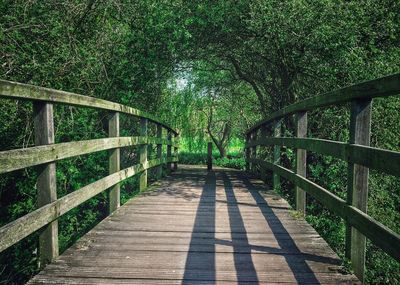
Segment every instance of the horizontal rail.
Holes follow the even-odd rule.
[[[83,187],[63,197],[34,211],[0,228],[0,252],[1,252],[29,235],[55,220],[62,215],[100,193],[122,181],[148,169],[158,166],[167,162],[175,162],[176,158],[167,159],[156,159],[148,161],[146,165],[138,164],[112,174]]]
[[[175,145],[174,143],[166,139],[147,137],[137,137],[124,137],[108,138],[88,140],[55,144],[32,147],[22,149],[18,149],[0,152],[0,174],[42,164],[56,161],[81,155],[117,148],[145,144],[149,143],[154,144],[171,145]]]
[[[20,83],[2,80],[0,80],[0,98],[17,99],[22,100],[39,101],[57,103],[91,108],[115,111],[138,117],[146,118],[156,123],[161,125],[172,132],[177,136],[177,132],[166,124],[160,121],[153,116],[145,112],[121,104],[97,98],[81,95],[74,93],[57,90]]]
[[[258,122],[246,131],[246,135],[258,129],[262,126],[274,120],[296,113],[296,112],[312,110],[316,108],[344,103],[357,99],[361,99],[391,96],[394,95],[400,94],[400,74],[395,74],[373,80],[360,83],[320,95],[306,99],[297,103],[288,106],[283,108],[278,111],[273,113],[268,117]]]
[[[291,148],[303,149],[317,153],[334,157],[350,162],[358,164],[381,171],[393,175],[400,175],[400,152],[397,152],[360,145],[328,140],[311,138],[270,137],[268,137],[248,142],[245,147],[247,148],[257,146],[270,146],[274,145],[285,146]]]
[[[322,203],[326,207],[344,219],[371,240],[372,242],[397,260],[400,260],[400,235],[396,233],[357,208],[346,204],[344,200],[338,197],[322,187],[290,170],[278,165],[259,159],[247,159],[248,162],[258,164],[265,168],[273,171],[285,178],[294,183]]]

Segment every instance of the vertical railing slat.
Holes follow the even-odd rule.
[[[178,134],[175,134],[174,139],[174,145],[175,143],[173,150],[174,148],[174,153],[173,151],[174,158],[177,158],[178,156],[178,149],[177,145],[179,141],[179,137]],[[177,171],[178,163],[176,160],[173,165],[174,172],[176,169]]]
[[[245,148],[245,152],[246,164],[245,168],[247,172],[250,172],[250,162],[249,164],[248,159],[250,159],[251,155],[251,149],[252,148],[249,147]],[[249,132],[246,136],[246,140],[245,142],[246,144],[249,143],[249,142],[251,138],[251,134]]]
[[[279,165],[280,161],[281,151],[281,147],[277,145],[274,146],[273,159],[273,163]],[[281,135],[281,128],[282,120],[278,119],[280,120],[275,121],[273,127],[273,131],[274,137],[280,137]],[[273,176],[273,188],[276,190],[280,190],[280,176],[276,173],[274,171]]]
[[[169,143],[169,145],[167,145],[167,160],[169,160],[171,159],[172,151],[172,147]],[[169,129],[167,132],[167,140],[168,140],[170,144],[172,140],[172,133]],[[172,166],[171,162],[168,161],[167,164],[167,173],[169,174],[171,171],[171,166]]]
[[[261,126],[260,135],[261,138],[266,138],[268,135],[268,125],[265,124]],[[266,175],[267,169],[264,167],[260,166],[260,177],[263,182],[266,182]],[[265,153],[265,147],[260,147],[260,154],[262,151],[264,155]]]
[[[251,157],[252,159],[256,159],[257,157],[257,147],[256,145],[251,148]],[[257,139],[257,130],[254,130],[251,135],[251,140],[254,141]],[[256,172],[257,164],[253,163],[252,165],[251,163],[251,169],[252,173],[254,173]]]
[[[307,135],[307,112],[300,112],[296,114],[296,138],[305,138]],[[306,150],[302,149],[296,149],[296,173],[301,176],[306,177]],[[304,215],[306,212],[306,192],[300,188],[301,187],[296,186],[296,210],[302,212]]]
[[[371,99],[363,100],[356,100],[351,103],[350,128],[350,141],[349,143],[369,146],[370,142],[371,124],[371,113],[372,103]],[[347,201],[348,204],[356,207],[366,213],[367,211],[368,189],[368,184],[369,168],[353,163],[348,163],[348,178]],[[362,281],[364,280],[366,238],[359,231],[347,224],[346,235],[346,256],[350,258],[355,275]]]
[[[147,143],[145,144],[140,145],[139,150],[139,155],[140,163],[145,167],[147,167],[148,146],[148,145]],[[148,176],[147,169],[146,169],[140,174],[139,183],[139,190],[142,191],[146,189],[147,187],[147,180]],[[140,118],[140,136],[145,137],[147,138],[148,134],[148,119],[144,118]]]
[[[162,125],[158,124],[157,125],[156,130],[157,134],[157,138],[162,139],[162,132],[163,128]],[[157,159],[162,159],[162,144],[157,144]],[[161,179],[162,177],[162,165],[158,165],[160,166],[157,166],[157,174],[156,172],[157,179]]]
[[[34,103],[34,123],[35,145],[46,145],[55,143],[53,111],[53,105],[49,103]],[[37,192],[37,200],[38,208],[57,200],[56,171],[56,162],[50,162],[42,165],[38,167]],[[39,237],[39,265],[42,269],[47,264],[53,261],[59,255],[58,236],[58,221],[56,220],[46,226]]]
[[[120,185],[119,183],[110,188],[109,193],[109,212],[110,214],[116,210],[120,205]],[[119,137],[120,133],[119,120],[119,113],[114,111],[110,116],[108,123],[108,133],[109,137]],[[116,148],[109,151],[109,174],[112,174],[116,172],[120,171],[120,149]]]
[[[212,142],[208,142],[207,147],[207,170],[211,171],[212,169]]]

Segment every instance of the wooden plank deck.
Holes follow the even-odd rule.
[[[261,181],[247,178],[239,171],[218,168],[212,172],[207,172],[206,168],[182,166],[179,170],[163,181],[159,187],[146,192],[122,206],[112,215],[104,220],[51,264],[31,280],[28,284],[282,284],[360,284],[354,275],[341,274],[340,260],[313,228],[304,221],[293,216],[287,202],[272,192],[266,190]]]

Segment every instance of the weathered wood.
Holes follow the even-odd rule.
[[[147,159],[148,155],[147,151],[148,151],[148,144],[144,144],[139,147],[139,155],[140,163],[146,168],[148,163]],[[140,175],[139,182],[139,189],[140,191],[144,191],[147,187],[147,181],[148,179],[147,174],[147,170],[145,169]],[[140,121],[140,136],[147,136],[148,128],[148,120],[145,118],[141,118]]]
[[[83,203],[89,199],[130,177],[145,170],[145,166],[138,164],[133,166],[112,174],[96,181],[75,191],[28,214],[0,228],[0,252],[2,251],[55,220],[60,216]],[[148,161],[147,169],[161,165],[168,161],[165,159],[157,159]]]
[[[262,125],[260,129],[260,138],[266,138],[268,135],[268,125]],[[260,179],[265,182],[266,182],[266,173],[267,169],[264,169],[261,165],[260,167]],[[260,150],[261,152],[261,149]]]
[[[59,260],[34,277],[28,284],[48,284],[65,282],[88,284],[244,284],[320,284],[359,284],[354,275],[337,273],[341,270],[339,258],[309,225],[302,219],[296,219],[291,215],[289,204],[272,192],[258,191],[260,181],[249,180],[238,171],[215,168],[213,172],[208,172],[205,168],[181,167],[178,171],[173,173],[159,188],[144,192],[138,197],[126,203],[111,216],[105,219],[71,248],[66,251]],[[181,212],[182,204],[192,212]],[[152,211],[143,211],[142,205],[147,205]],[[194,185],[182,189],[183,182]],[[248,201],[249,205],[244,205],[242,201]],[[154,199],[160,201],[156,205]]]
[[[296,137],[303,138],[307,136],[307,112],[300,112],[296,114]],[[297,148],[296,153],[296,174],[306,177],[306,165],[307,164],[306,157],[306,150]],[[297,186],[295,187],[296,195],[296,210],[302,212],[304,215],[306,212],[306,192]]]
[[[251,135],[249,132],[246,136],[245,152],[246,164],[245,168],[247,172],[250,172],[250,163],[246,161],[251,158],[251,150],[249,145],[248,144],[251,140]]]
[[[167,145],[167,159],[171,158],[172,156],[172,149],[171,145]],[[172,134],[168,129],[167,131],[167,140],[171,142],[172,144]],[[171,168],[172,164],[171,163],[167,163],[167,173],[170,174],[171,172]]]
[[[276,172],[281,176],[289,180],[297,185],[320,202],[327,208],[341,217],[367,237],[377,246],[396,259],[400,261],[400,235],[396,233],[387,227],[353,206],[348,205],[344,200],[336,196],[327,190],[311,181],[285,168],[266,161],[252,159],[251,163],[258,163],[271,170]]]
[[[34,123],[35,145],[45,145],[54,144],[55,140],[53,113],[53,105],[49,103],[42,103],[34,103]],[[38,207],[40,207],[51,203],[57,199],[56,172],[56,164],[52,162],[38,167],[37,190],[37,201]],[[39,267],[43,267],[59,256],[58,237],[58,221],[54,220],[52,223],[48,224],[39,237]]]
[[[178,146],[177,142],[179,141],[179,136],[175,134],[174,136],[173,153],[174,153],[173,156],[177,158],[178,158]],[[173,170],[176,171],[178,167],[178,165],[177,161],[173,163]]]
[[[372,102],[370,98],[366,100],[356,100],[351,103],[350,130],[350,144],[364,145],[369,146],[370,142],[371,122],[371,114]],[[368,191],[368,181],[369,171],[367,167],[358,164],[348,163],[348,178],[347,199],[347,203],[359,209],[363,212],[367,213]],[[352,266],[357,277],[362,281],[364,280],[366,240],[364,236],[358,230],[348,225],[346,231],[346,256],[351,259]]]
[[[120,205],[120,186],[117,182],[109,191],[109,213],[114,212]],[[109,175],[120,171],[120,148],[116,148],[109,151]],[[110,115],[108,123],[108,133],[109,137],[119,137],[120,132],[119,121],[119,112],[115,112]]]
[[[251,158],[257,158],[257,146],[253,146],[252,148],[251,146]],[[256,140],[257,138],[257,130],[255,130],[251,135],[251,140]],[[257,166],[253,164],[251,164],[251,171],[254,173],[256,173],[256,170]]]
[[[300,111],[307,111],[326,106],[333,105],[337,105],[357,99],[367,99],[379,97],[384,97],[396,95],[400,95],[400,73],[360,83],[310,98],[288,106],[272,114],[267,118],[260,121],[247,130],[247,134],[252,132],[262,125],[283,117],[293,114]]]
[[[207,147],[207,168],[208,170],[212,170],[212,142],[208,142]]]
[[[73,142],[45,145],[13,150],[5,151],[0,152],[0,173],[10,172],[16,170],[51,162],[86,154],[121,147],[131,146],[146,143],[146,137],[119,137],[117,138],[111,138],[97,139]]]
[[[73,93],[41,87],[9,81],[0,80],[0,97],[7,98],[24,100],[48,102],[64,104],[76,106],[100,109],[123,113],[139,117],[146,118],[153,122],[160,124],[165,128],[177,135],[177,132],[153,116],[145,112],[123,105],[113,102],[91,97],[81,95]]]
[[[162,125],[158,124],[156,126],[157,138],[162,139],[163,128]],[[161,159],[162,157],[162,144],[157,144],[157,159]],[[156,173],[157,179],[161,179],[162,177],[162,165],[161,165],[157,167]]]
[[[329,140],[310,138],[291,138],[287,137],[275,138],[270,137],[268,138],[262,138],[255,141],[252,141],[246,144],[246,148],[250,147],[256,144],[263,146],[279,145],[291,148],[298,148],[313,152],[338,158],[348,162],[352,162],[358,164],[384,172],[388,174],[399,176],[400,174],[400,152],[393,151],[375,148],[367,146],[351,144]],[[387,163],[388,160],[394,163]]]
[[[274,122],[273,129],[273,133],[274,137],[280,137],[281,135],[282,120],[278,120]],[[273,159],[273,163],[275,164],[279,164],[280,162],[281,150],[280,146],[275,145],[274,148]],[[278,174],[274,172],[273,175],[273,188],[277,191],[281,190],[280,189],[280,178]]]

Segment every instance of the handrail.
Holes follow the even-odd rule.
[[[120,194],[119,183],[139,173],[139,187],[142,192],[147,186],[147,170],[156,167],[157,178],[162,178],[162,166],[166,163],[168,172],[177,168],[178,138],[178,132],[151,115],[133,108],[112,102],[100,99],[63,91],[56,90],[8,81],[0,80],[0,99],[30,100],[34,102],[34,112],[35,146],[19,149],[0,151],[0,174],[40,165],[37,183],[38,199],[38,209],[13,221],[0,228],[0,252],[15,244],[22,239],[44,227],[39,237],[39,254],[41,267],[58,257],[57,219],[62,215],[103,191],[109,189],[109,213],[114,211],[120,206]],[[100,109],[110,111],[109,126],[108,130],[109,138],[105,138],[61,143],[54,143],[53,103]],[[79,189],[57,200],[55,162],[71,157],[88,154],[105,150],[109,150],[109,175]],[[124,113],[140,118],[139,136],[123,137],[119,135],[119,113]],[[120,148],[138,145],[140,162],[120,171]],[[157,145],[157,159],[149,160],[147,150],[149,144]],[[149,137],[147,130],[149,121],[155,123],[157,130],[156,137]],[[163,144],[167,149],[165,158],[162,149]],[[162,137],[164,128],[167,133],[167,138]]]
[[[153,122],[161,125],[168,130],[170,130],[174,135],[178,135],[177,131],[166,124],[157,119],[153,116],[147,113],[134,108],[117,103],[93,97],[86,96],[74,93],[37,86],[4,80],[0,80],[0,98],[4,98],[24,100],[49,102],[69,105],[114,111],[131,115],[137,117],[148,119]]]
[[[274,188],[280,188],[279,177],[283,177],[294,183],[296,196],[296,209],[305,214],[306,193],[311,195],[329,209],[344,219],[347,223],[346,242],[346,256],[351,259],[355,273],[362,281],[364,276],[364,268],[366,237],[391,256],[400,261],[400,235],[391,230],[371,217],[366,212],[368,193],[368,169],[372,168],[390,175],[400,176],[400,152],[377,148],[369,147],[371,118],[372,98],[400,95],[400,74],[395,74],[350,86],[298,102],[273,113],[268,117],[258,122],[246,131],[246,142],[245,146],[246,160],[246,168],[250,171],[259,170],[263,177],[266,169],[274,172]],[[346,103],[351,102],[350,123],[350,142],[344,142],[312,138],[307,138],[307,111],[327,106]],[[306,151],[334,157],[348,162],[348,177],[347,200],[344,200],[306,178]],[[279,165],[280,149],[283,146],[296,149],[296,161],[295,172]],[[296,137],[280,137],[281,119],[290,115],[296,115],[295,126]],[[257,149],[261,146],[274,146],[274,162],[269,162],[257,158]],[[268,137],[268,133],[273,133],[273,137]],[[255,169],[254,165],[258,165],[259,169]],[[268,132],[268,128],[273,129]]]
[[[275,120],[301,111],[308,111],[317,108],[332,105],[342,104],[357,99],[363,99],[381,97],[385,97],[399,94],[400,86],[400,73],[387,76],[369,81],[363,82],[330,92],[306,99],[283,108],[273,113],[268,117],[261,120],[247,130],[246,135],[256,130],[262,126]]]
[[[245,147],[248,148],[256,146],[283,146],[291,148],[308,150],[319,154],[331,156],[349,162],[355,163],[384,172],[391,175],[398,175],[400,174],[400,152],[393,151],[366,146],[346,143],[336,141],[312,138],[272,137],[262,138],[246,143]],[[399,163],[387,163],[387,161],[395,162],[399,162]]]
[[[135,136],[137,137],[121,137],[97,139],[54,144],[31,147],[27,148],[4,151],[0,151],[0,174],[42,164],[56,161],[81,155],[93,153],[100,151],[123,147],[147,144],[158,144],[175,146],[175,144],[165,139],[156,138]]]
[[[348,221],[353,226],[366,235],[373,243],[381,248],[395,259],[400,260],[400,235],[394,232],[390,229],[355,207],[347,205],[345,201],[339,197],[333,194],[326,189],[284,167],[265,161],[258,159],[249,159],[250,162],[259,164],[267,168],[276,172],[281,176],[302,187],[307,192],[314,196],[318,200],[327,208]]]
[[[148,169],[161,165],[166,162],[173,162],[178,161],[174,158],[167,159],[158,159],[149,161],[147,165],[137,164],[113,174],[107,176],[81,188],[51,203],[39,208],[36,210],[0,228],[0,252],[43,227],[50,223],[69,211],[95,196],[120,182],[129,178]]]

